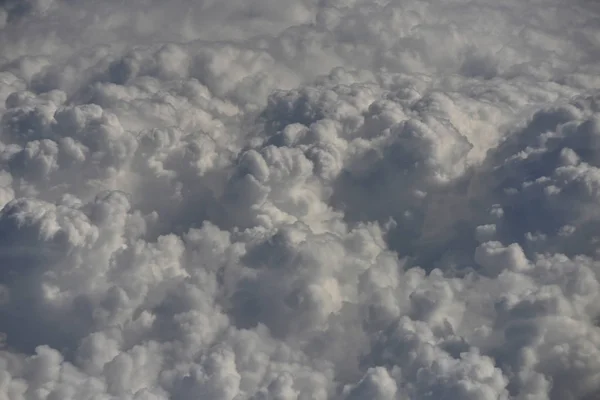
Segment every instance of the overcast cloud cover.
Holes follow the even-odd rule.
[[[0,9],[0,400],[194,400],[596,400],[600,394],[600,3],[587,0],[3,0]]]

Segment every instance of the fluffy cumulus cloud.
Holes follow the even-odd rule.
[[[394,0],[214,0],[134,1],[7,0],[0,5],[0,400],[206,400],[592,400],[600,395],[600,7],[592,1]]]

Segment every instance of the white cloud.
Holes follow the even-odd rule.
[[[0,291],[0,399],[226,399],[230,400],[383,399],[449,399],[585,400],[600,394],[600,306],[599,200],[600,192],[600,127],[597,7],[593,3],[540,0],[534,2],[306,0],[200,1],[106,1],[30,0],[2,2],[0,11]]]

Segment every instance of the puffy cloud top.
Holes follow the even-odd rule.
[[[600,10],[595,2],[458,0],[315,0],[131,1],[8,0],[0,6],[0,400],[192,400],[408,400],[592,400],[600,394]]]

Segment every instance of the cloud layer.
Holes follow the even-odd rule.
[[[90,399],[341,400],[590,400],[600,392],[600,8],[594,2],[457,0],[448,1],[276,0],[129,1],[9,0],[0,5],[0,400]]]

